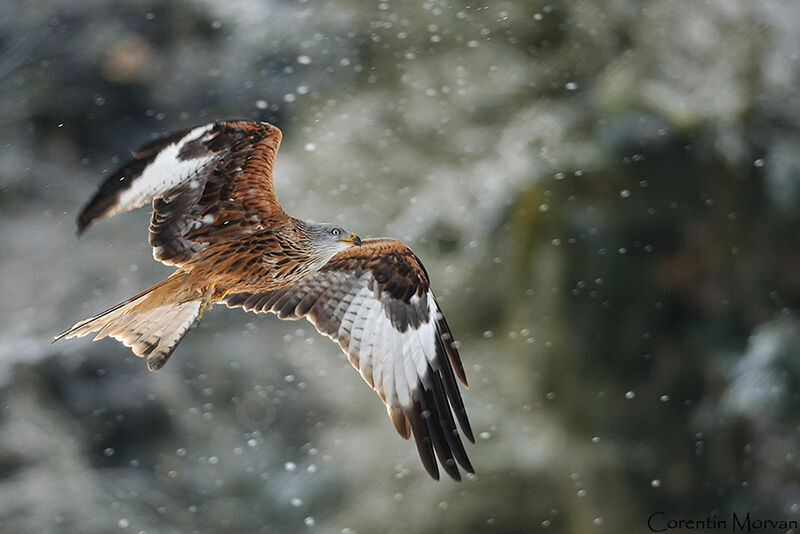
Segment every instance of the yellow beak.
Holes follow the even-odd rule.
[[[346,243],[355,246],[360,246],[362,242],[361,238],[355,234],[351,232],[348,237],[343,238],[338,240],[340,242]]]

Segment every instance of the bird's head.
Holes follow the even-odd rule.
[[[356,234],[337,225],[322,223],[310,223],[307,228],[311,243],[312,255],[324,263],[326,262],[337,253],[350,247],[361,245],[361,238]]]

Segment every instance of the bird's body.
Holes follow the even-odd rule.
[[[105,181],[77,219],[80,233],[95,219],[111,216],[153,202],[149,239],[155,259],[178,268],[170,277],[128,300],[78,324],[57,336],[55,340],[98,332],[96,339],[112,336],[146,359],[149,370],[160,370],[204,308],[218,302],[256,312],[273,312],[283,319],[308,318],[320,332],[337,342],[367,383],[380,395],[399,434],[406,438],[413,434],[423,463],[433,478],[438,478],[435,456],[449,475],[460,480],[457,463],[471,473],[472,469],[456,429],[456,419],[469,440],[474,441],[456,381],[467,382],[451,332],[430,289],[428,276],[415,254],[399,241],[384,238],[364,240],[338,226],[304,221],[285,214],[273,192],[272,169],[282,133],[270,124],[246,121],[230,121],[209,124],[161,138],[133,152],[134,159]]]
[[[198,280],[211,280],[219,286],[233,292],[252,290],[272,290],[300,280],[323,265],[325,261],[317,261],[307,252],[297,245],[305,239],[301,221],[292,220],[287,224],[275,225],[267,229],[258,229],[245,235],[214,243],[198,255],[197,259],[187,264],[183,268],[192,271]]]

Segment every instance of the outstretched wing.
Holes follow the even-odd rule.
[[[108,178],[80,214],[77,225],[81,234],[94,219],[112,216],[153,202],[149,239],[155,259],[169,265],[181,265],[189,262],[213,240],[236,238],[261,229],[285,215],[274,193],[272,173],[275,158],[282,136],[279,129],[267,123],[247,121],[228,121],[213,123],[176,133],[155,141],[133,152],[133,159]]]
[[[474,439],[455,377],[467,386],[464,371],[450,330],[429,287],[427,273],[413,252],[402,243],[389,239],[371,239],[337,254],[319,271],[298,282],[277,290],[257,293],[240,293],[228,295],[225,301],[229,307],[241,306],[248,311],[276,313],[282,319],[308,318],[321,333],[338,342],[352,364],[382,399],[398,433],[406,439],[413,433],[422,462],[433,478],[439,478],[435,457],[450,476],[460,481],[460,474],[456,462],[469,472],[474,472],[456,428],[453,414],[470,442]]]

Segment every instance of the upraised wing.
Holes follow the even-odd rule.
[[[460,474],[456,462],[469,472],[474,472],[457,430],[453,414],[466,438],[475,442],[455,377],[467,386],[466,377],[450,330],[429,287],[427,274],[413,251],[398,241],[387,239],[371,239],[337,254],[319,271],[296,283],[280,289],[258,293],[239,293],[228,295],[225,301],[229,307],[241,306],[248,311],[276,313],[282,319],[308,318],[321,333],[338,342],[352,364],[382,399],[398,433],[406,439],[413,433],[423,465],[434,479],[440,478],[435,457],[451,477],[460,481]]]
[[[210,241],[241,237],[285,215],[274,193],[272,174],[275,157],[282,137],[279,129],[267,123],[247,121],[227,121],[208,124],[159,139],[133,152],[133,158],[105,181],[78,217],[79,233],[83,232],[91,222],[136,208],[152,201],[153,205],[149,237],[155,259],[169,265],[182,265],[191,261]]]

